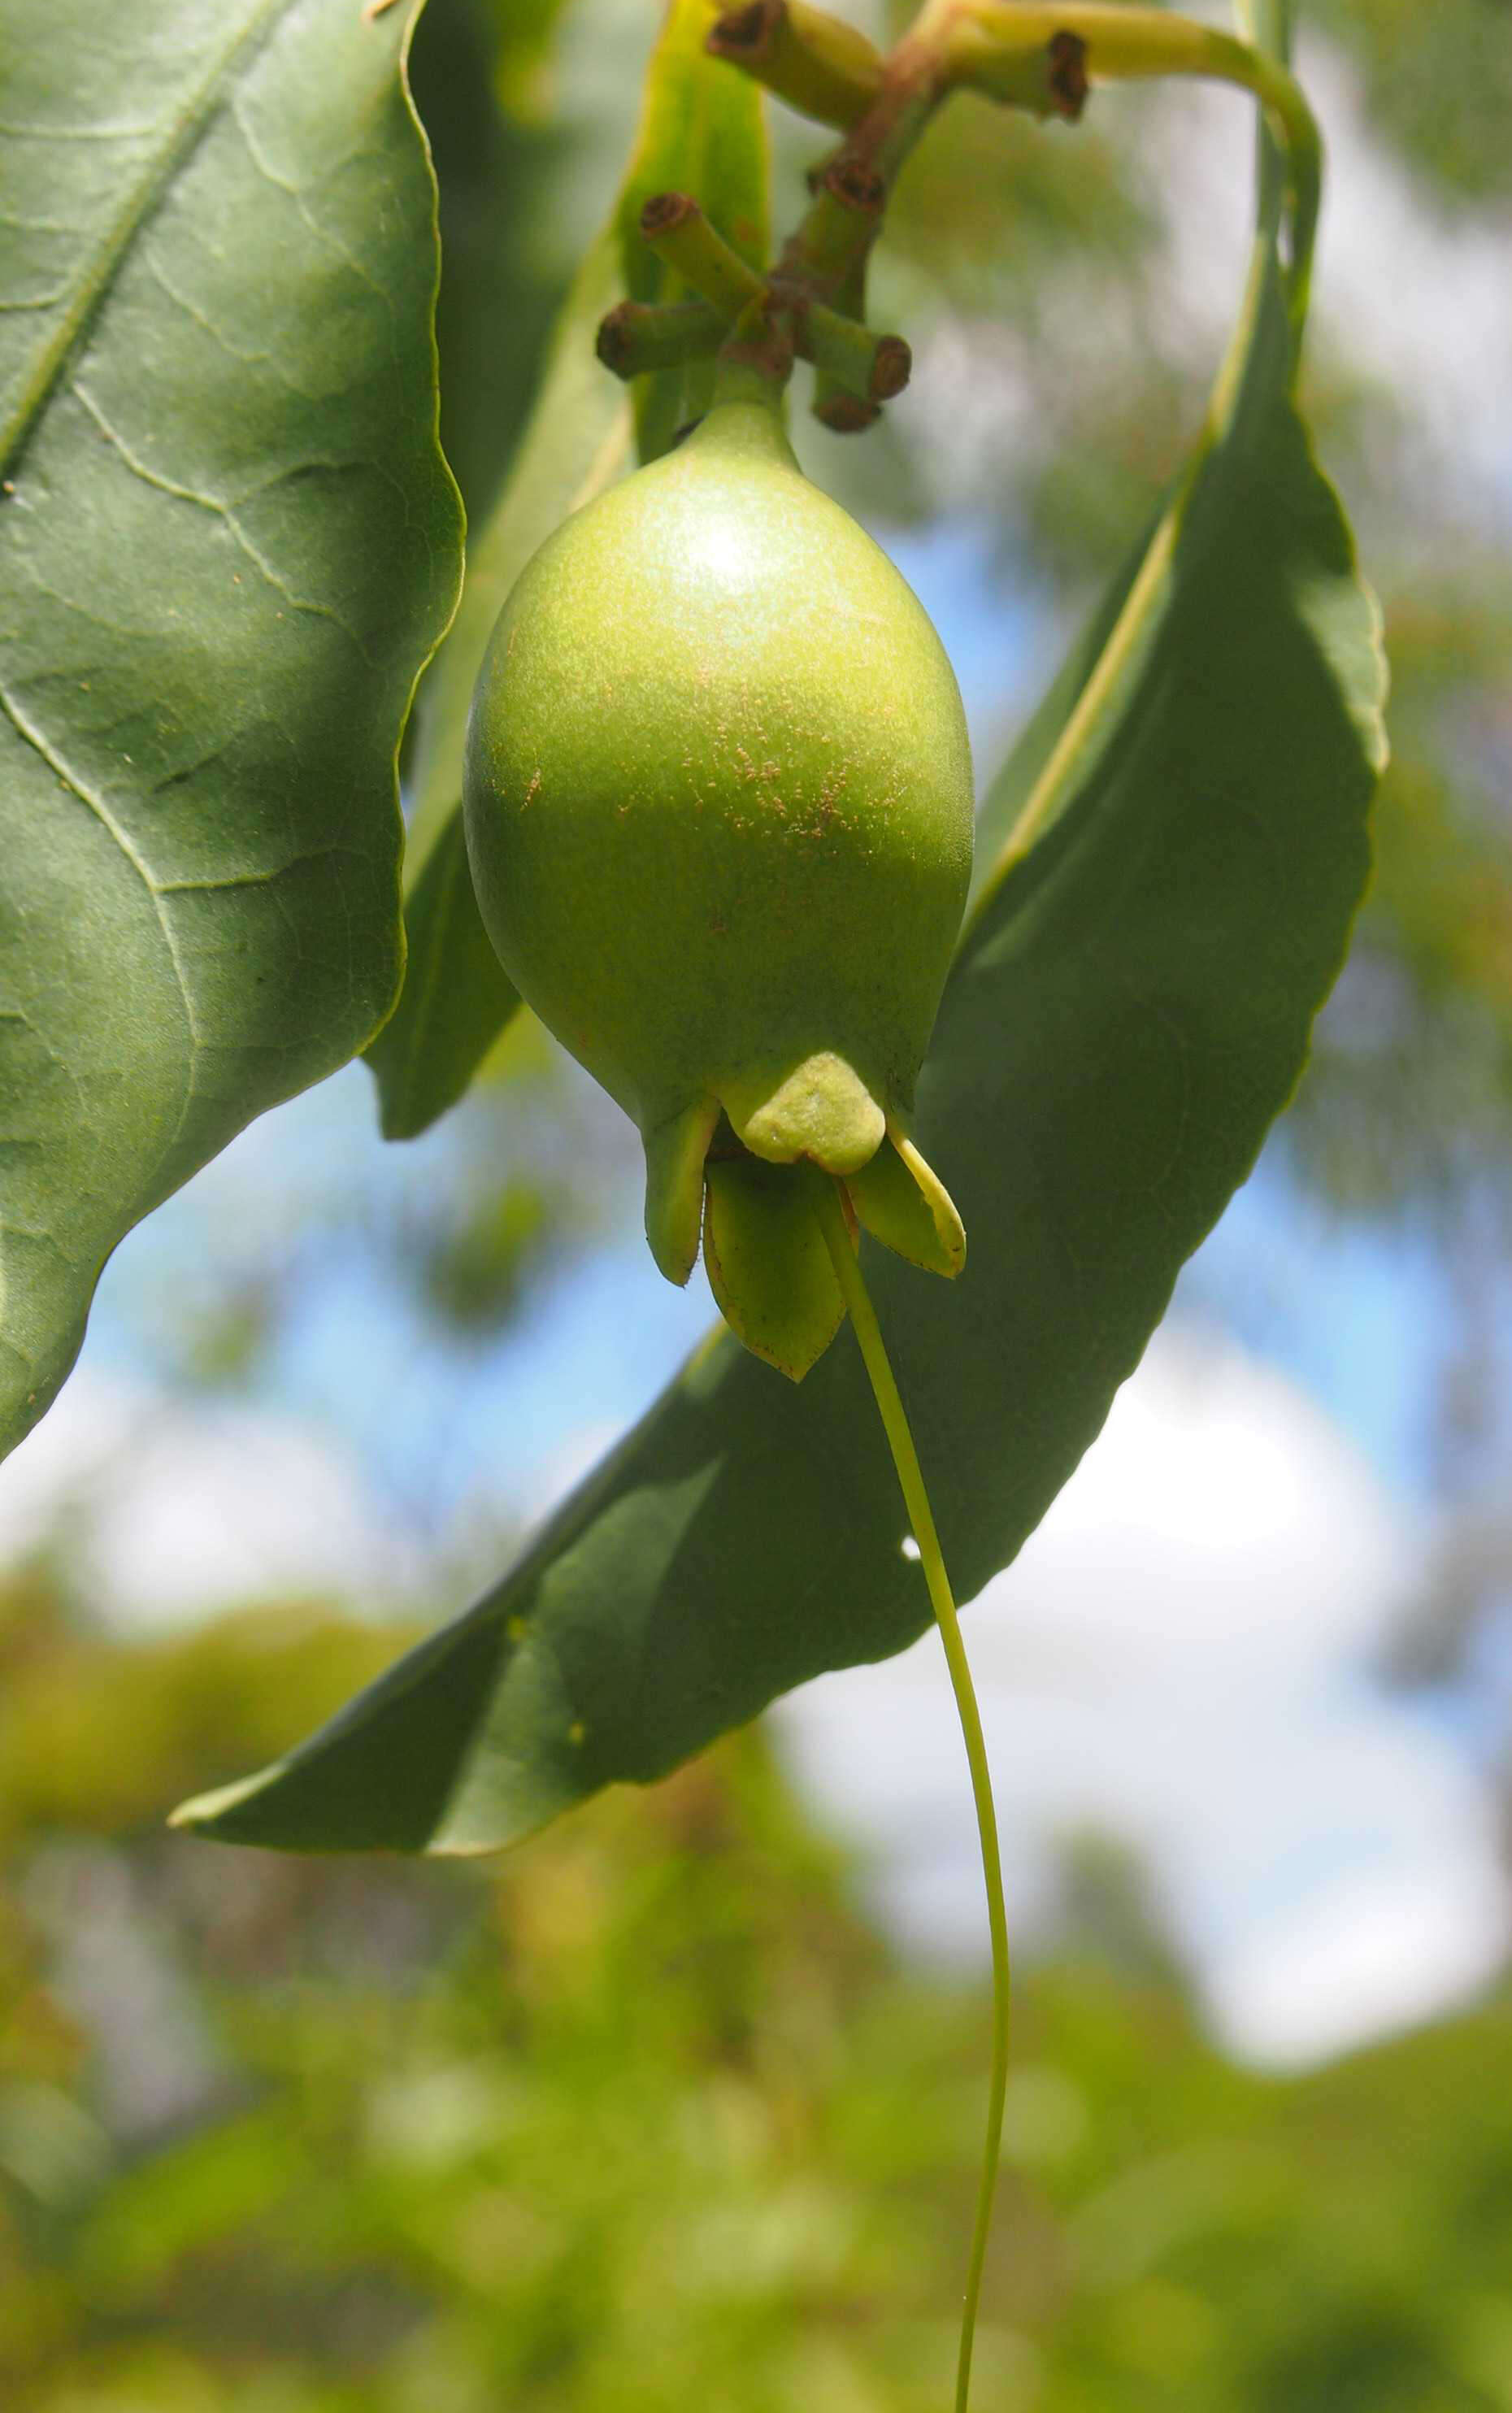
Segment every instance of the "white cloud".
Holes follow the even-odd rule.
[[[1415,1552],[1399,1513],[1335,1424],[1280,1373],[1229,1347],[1167,1329],[1116,1402],[1106,1429],[1007,1575],[989,1587],[973,1620],[989,1681],[1001,1656],[1021,1684],[1026,1649],[1053,1684],[1057,1671],[1078,1691],[1120,1691],[1133,1673],[1214,1687],[1296,1684],[1371,1636],[1411,1577]]]
[[[62,1518],[73,1517],[75,1503],[84,1500],[93,1474],[123,1446],[141,1401],[136,1388],[80,1370],[69,1383],[52,1410],[6,1460],[0,1481],[0,1566],[13,1566],[48,1544]]]
[[[45,1544],[55,1549],[88,1606],[117,1630],[150,1631],[193,1623],[226,1606],[251,1600],[330,1591],[360,1609],[391,1610],[419,1576],[415,1557],[342,1450],[298,1421],[243,1407],[177,1404],[144,1384],[129,1384],[81,1369],[45,1419],[8,1459],[0,1494],[0,1563],[11,1563]]]
[[[1506,394],[1512,384],[1512,278],[1507,274],[1512,219],[1448,215],[1374,136],[1356,75],[1329,45],[1310,40],[1302,54],[1302,73],[1328,145],[1327,194],[1319,238],[1317,286],[1320,314],[1329,337],[1357,363],[1409,398],[1445,462],[1507,499]]]
[[[1257,2060],[1317,2056],[1446,2004],[1493,1966],[1508,1942],[1494,1837],[1475,1776],[1445,1735],[1366,1682],[1361,1664],[1420,1565],[1420,1535],[1335,1428],[1284,1379],[1230,1347],[1164,1333],[1116,1403],[1106,1429],[1014,1567],[989,1586],[964,1621],[994,1768],[1009,1885],[1020,1932],[1032,1932],[1050,1907],[1056,1847],[1089,1828],[1121,1836],[1140,1853],[1196,1966],[1213,2019],[1234,2048]],[[901,1658],[820,1680],[778,1710],[778,1727],[803,1784],[869,1859],[878,1908],[915,1946],[957,1959],[986,1954],[980,1871],[961,1742],[937,1640],[931,1634]],[[1330,1952],[1282,1948],[1292,1932],[1330,1936]]]
[[[1210,1971],[1206,1987],[1214,2021],[1239,2054],[1273,2067],[1301,2065],[1358,2043],[1362,2036],[1406,2026],[1434,2015],[1450,1999],[1474,1993],[1493,1979],[1506,1956],[1507,1930],[1505,1883],[1494,1867],[1457,1858],[1369,1872],[1257,1924],[1239,1949]],[[1362,2026],[1362,2006],[1369,2006],[1369,2026]]]
[[[1505,396],[1512,382],[1512,282],[1507,269],[1512,219],[1447,212],[1373,129],[1356,70],[1338,48],[1313,36],[1299,44],[1298,73],[1324,133],[1325,187],[1313,280],[1313,337],[1393,392],[1434,452],[1436,471],[1466,499],[1475,490],[1508,502]],[[1198,372],[1211,361],[1233,320],[1251,235],[1250,149],[1253,105],[1232,88],[1173,83],[1145,98],[1144,165],[1151,193],[1164,199],[1169,267],[1151,293],[1166,348]]]

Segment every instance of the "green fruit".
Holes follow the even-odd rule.
[[[712,1141],[706,1252],[717,1298],[743,1338],[791,1373],[802,1373],[840,1320],[833,1271],[802,1255],[812,1218],[799,1185],[762,1171],[806,1159],[845,1180],[856,1215],[908,1255],[954,1272],[965,1246],[951,1203],[906,1139],[914,1089],[964,907],[972,851],[971,779],[965,721],[950,664],[922,607],[878,546],[799,471],[773,409],[759,400],[720,402],[682,448],[609,491],[561,526],[520,575],[497,626],[473,700],[465,791],[467,844],[482,917],[505,968],[532,1009],[638,1122],[647,1149],[647,1236],[661,1271],[683,1282],[696,1259]]]

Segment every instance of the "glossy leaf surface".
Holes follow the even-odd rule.
[[[985,811],[985,873],[951,978],[919,1095],[918,1141],[959,1204],[971,1245],[959,1281],[942,1285],[863,1245],[958,1592],[967,1599],[1013,1557],[1090,1443],[1166,1306],[1177,1273],[1243,1177],[1303,1066],[1312,1018],[1338,971],[1368,869],[1367,811],[1384,750],[1378,627],[1336,498],[1315,466],[1290,397],[1291,346],[1267,203],[1251,297],[1199,460],[1027,733]],[[823,1670],[891,1654],[926,1628],[929,1607],[852,1335],[844,1332],[796,1394],[728,1339],[713,1338],[476,1609],[421,1646],[287,1761],[185,1813],[213,1835],[289,1847],[477,1850],[510,1842],[606,1782],[652,1779],[784,1690]]]
[[[415,679],[452,608],[460,535],[456,497],[436,443],[434,188],[403,81],[406,9],[366,22],[348,0],[24,0],[7,26],[5,303],[0,318],[0,815],[6,866],[0,925],[0,1446],[14,1443],[46,1407],[73,1361],[100,1266],[122,1235],[256,1115],[332,1071],[363,1044],[389,1008],[401,972],[395,751]]]
[[[611,220],[584,260],[558,318],[538,400],[501,498],[469,545],[467,579],[458,616],[420,701],[416,794],[406,878],[409,970],[397,1008],[370,1052],[386,1137],[415,1137],[458,1099],[519,1001],[486,937],[468,879],[461,826],[462,750],[471,693],[497,615],[520,570],[562,518],[634,464],[636,444],[628,392],[595,359],[598,320],[630,289],[649,299],[663,291],[664,270],[635,232],[642,205],[655,191],[683,187],[699,192],[719,223],[734,228],[751,257],[761,257],[767,238],[767,166],[760,91],[703,52],[709,13],[703,0],[674,0],[648,68],[642,124]],[[662,449],[687,410],[704,407],[678,371],[644,378],[637,405],[642,452]]]

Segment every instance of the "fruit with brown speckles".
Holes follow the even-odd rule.
[[[957,687],[928,616],[881,549],[799,470],[773,411],[744,400],[718,406],[680,450],[630,478],[564,523],[523,571],[498,621],[474,697],[465,784],[467,841],[482,913],[506,970],[540,1017],[635,1118],[646,1142],[648,1236],[659,1266],[682,1281],[697,1257],[705,1154],[723,1115],[742,1149],[774,1165],[807,1157],[852,1184],[889,1137],[900,1146],[940,1241],[927,1262],[960,1262],[955,1210],[905,1140],[912,1097],[967,896],[972,832],[971,762]]]

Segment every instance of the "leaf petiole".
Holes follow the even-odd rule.
[[[1009,1951],[999,1841],[989,1767],[974,1687],[924,1478],[901,1399],[852,1242],[837,1181],[821,1176],[814,1183],[814,1208],[858,1341],[891,1452],[942,1643],[966,1748],[978,1826],[991,1938],[994,1993],[991,2073],[983,2165],[964,2302],[956,2381],[956,2413],[967,2413],[975,2329],[1000,2157],[1007,2075],[1010,2004]]]

